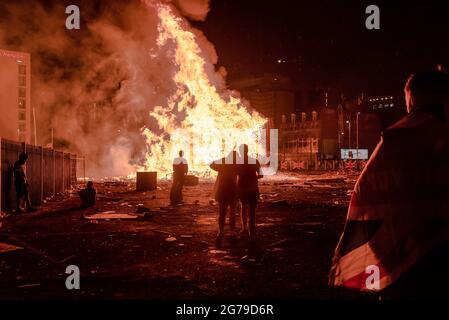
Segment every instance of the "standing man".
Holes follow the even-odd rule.
[[[170,194],[170,200],[172,205],[177,205],[183,203],[183,198],[182,191],[185,179],[188,172],[188,165],[187,161],[183,156],[184,154],[182,150],[179,153],[179,157],[175,158],[173,162],[173,182]]]
[[[247,232],[251,240],[255,240],[255,223],[256,225],[255,213],[259,197],[258,179],[264,178],[260,171],[261,170],[261,166],[258,160],[248,156],[248,146],[244,144],[239,147],[240,154],[240,158],[237,162],[238,182],[237,184],[238,196],[241,202],[241,212],[242,232],[245,233]],[[249,225],[248,222],[248,214],[249,216]]]
[[[29,184],[25,172],[24,167],[28,159],[28,155],[25,153],[20,153],[19,160],[14,163],[13,172],[14,170],[14,182],[16,193],[16,213],[22,213],[25,211],[21,207],[21,203],[22,199],[25,200],[26,206],[28,211],[36,211],[37,209],[32,206],[30,201],[29,192]]]
[[[229,221],[231,230],[234,230],[235,226],[235,215],[237,190],[237,172],[236,167],[237,155],[237,151],[232,151],[227,158],[223,158],[214,162],[210,165],[211,169],[218,172],[216,187],[215,199],[219,202],[219,232],[216,239],[216,246],[220,248],[223,237],[226,218],[226,213],[229,207]]]
[[[383,132],[381,140],[357,182],[350,203],[345,228],[336,250],[330,277],[330,285],[364,290],[379,291],[384,299],[423,298],[445,298],[449,296],[449,199],[449,75],[443,71],[430,70],[411,75],[405,87],[405,95],[408,115]]]

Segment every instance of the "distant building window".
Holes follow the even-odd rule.
[[[392,103],[391,102],[390,107],[394,107],[394,104]]]
[[[21,132],[25,132],[26,130],[26,123],[24,122],[19,122],[19,131]]]
[[[25,109],[26,107],[26,100],[24,99],[19,99],[18,105],[20,109]]]
[[[25,98],[26,96],[26,89],[24,88],[19,88],[19,97],[21,98]]]
[[[26,75],[26,66],[24,65],[19,65],[19,74],[22,75]]]
[[[22,110],[20,111],[19,112],[18,118],[21,122],[22,121],[26,120],[26,112]]]
[[[26,140],[26,138],[25,133],[21,132],[19,134],[19,142],[25,142]]]
[[[383,104],[380,104],[379,107],[379,109],[382,109],[383,108]]]
[[[377,105],[374,105],[373,108],[374,110],[377,109]]]
[[[26,86],[26,77],[24,76],[19,76],[19,86],[23,86],[22,87]]]

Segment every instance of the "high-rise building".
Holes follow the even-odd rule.
[[[289,115],[295,112],[295,96],[290,78],[284,76],[273,74],[267,74],[257,77],[250,77],[237,80],[231,82],[231,88],[238,90],[250,103],[252,108],[259,112],[264,116],[273,120],[273,124],[277,128],[281,125],[282,115]]]
[[[30,57],[29,53],[11,51],[0,49],[0,137],[3,138],[17,141],[30,143],[32,133],[30,105],[31,101],[30,92],[31,82],[30,71],[31,73]]]

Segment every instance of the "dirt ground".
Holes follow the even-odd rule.
[[[330,289],[326,283],[333,253],[344,224],[347,207],[356,176],[331,174],[301,175],[281,175],[260,180],[261,198],[257,214],[257,249],[251,249],[246,238],[238,232],[227,231],[223,247],[218,250],[214,243],[217,232],[217,205],[210,201],[213,185],[213,181],[202,181],[200,185],[184,188],[184,206],[168,207],[169,182],[160,182],[157,190],[148,192],[136,192],[133,183],[96,183],[99,194],[96,208],[80,209],[76,193],[51,200],[41,206],[37,213],[7,216],[0,231],[0,242],[19,246],[24,249],[0,253],[0,299],[224,299],[256,298],[279,299],[372,299],[373,297],[343,290]],[[150,209],[149,213],[132,220],[88,220],[83,216],[101,212],[132,213],[138,211],[139,204]],[[77,265],[81,272],[81,290],[67,290],[65,286],[67,265]]]

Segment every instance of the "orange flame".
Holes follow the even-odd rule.
[[[164,135],[156,134],[147,128],[143,130],[149,149],[146,159],[145,169],[168,173],[172,171],[172,160],[177,154],[179,150],[184,150],[186,157],[193,172],[200,174],[208,173],[210,162],[226,155],[233,149],[242,143],[248,144],[251,153],[255,154],[260,151],[258,145],[258,136],[266,121],[263,117],[256,112],[250,113],[240,99],[223,86],[213,84],[211,78],[222,79],[215,71],[212,63],[206,62],[196,37],[185,20],[176,14],[175,9],[168,4],[156,4],[159,21],[158,29],[159,35],[157,44],[161,48],[167,45],[174,45],[173,60],[177,67],[177,71],[173,78],[177,88],[176,92],[171,96],[167,106],[158,106],[149,114],[156,119]],[[185,118],[181,122],[175,118],[174,110],[185,114]],[[146,0],[144,4],[153,6],[152,1]]]

